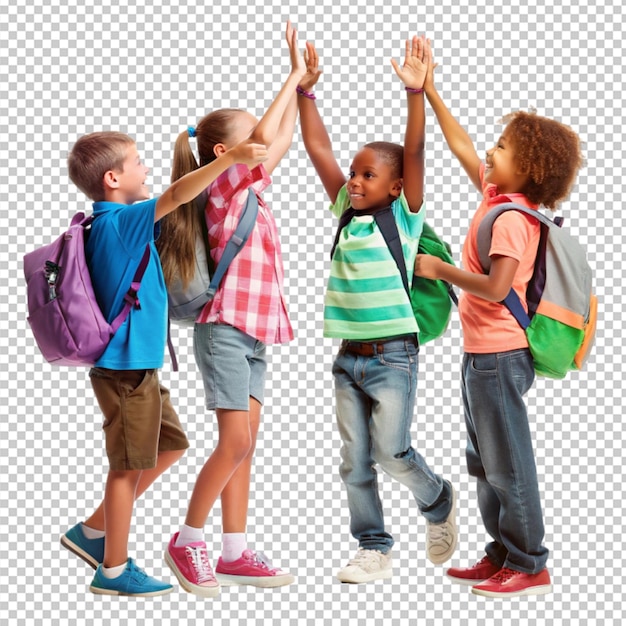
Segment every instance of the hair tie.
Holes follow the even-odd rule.
[[[196,130],[193,126],[189,126],[187,130],[188,134],[188,137],[192,138],[196,137]]]

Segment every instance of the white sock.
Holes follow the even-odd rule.
[[[101,567],[101,571],[104,576],[109,579],[117,578],[123,574],[127,566],[127,562],[121,565],[109,568]]]
[[[180,529],[179,534],[175,543],[175,547],[181,547],[192,543],[204,541],[204,528],[196,528],[186,525],[182,525]]]
[[[98,530],[87,526],[83,523],[81,523],[81,527],[82,531],[86,538],[91,540],[93,539],[97,539],[101,538],[105,536],[105,531]]]
[[[231,562],[241,558],[242,554],[247,548],[247,541],[245,533],[224,533],[222,536],[222,557],[224,561]]]

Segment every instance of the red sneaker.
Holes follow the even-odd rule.
[[[207,548],[205,542],[196,542],[180,547],[174,546],[179,533],[176,533],[171,539],[165,553],[165,561],[176,576],[181,586],[188,592],[203,597],[216,597],[220,591],[220,586],[215,577],[208,559]]]
[[[528,574],[507,568],[502,568],[499,572],[494,575],[488,580],[481,584],[474,586],[471,590],[473,594],[491,597],[512,597],[549,594],[552,590],[552,587],[549,572],[545,569],[536,574]]]
[[[240,558],[231,562],[225,562],[220,556],[215,570],[219,583],[224,586],[237,585],[248,585],[265,588],[272,588],[287,585],[294,582],[294,576],[273,566],[264,554],[247,549],[242,554]]]
[[[486,555],[483,558],[471,567],[463,568],[449,568],[446,572],[447,577],[457,583],[471,586],[482,583],[490,578],[495,574],[501,570],[501,566],[494,564]]]

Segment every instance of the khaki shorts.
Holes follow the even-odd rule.
[[[159,383],[158,370],[113,370],[93,367],[90,371],[90,380],[104,417],[103,429],[105,433],[106,450],[111,470],[133,470],[150,469],[156,467],[158,452],[188,449],[189,443],[170,400],[169,391]]]

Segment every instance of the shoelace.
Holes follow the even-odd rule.
[[[211,582],[215,580],[209,561],[207,550],[203,548],[193,547],[187,546],[186,549],[188,557],[196,572],[198,583]]]
[[[132,561],[131,568],[132,574],[136,582],[141,583],[148,577],[147,573],[133,562]]]
[[[429,526],[429,533],[430,539],[434,541],[438,541],[446,538],[451,535],[449,526],[447,522],[443,523]]]
[[[517,572],[508,568],[503,568],[498,572],[491,577],[490,581],[498,584],[502,584],[506,582],[510,579],[517,574]]]
[[[378,559],[379,552],[375,550],[364,550],[362,549],[357,551],[356,555],[349,561],[349,565],[356,565],[360,566],[365,564],[369,564]]]
[[[264,569],[269,571],[273,569],[270,559],[262,552],[257,552],[250,550],[244,551],[244,557],[248,560],[254,561],[258,565]]]

